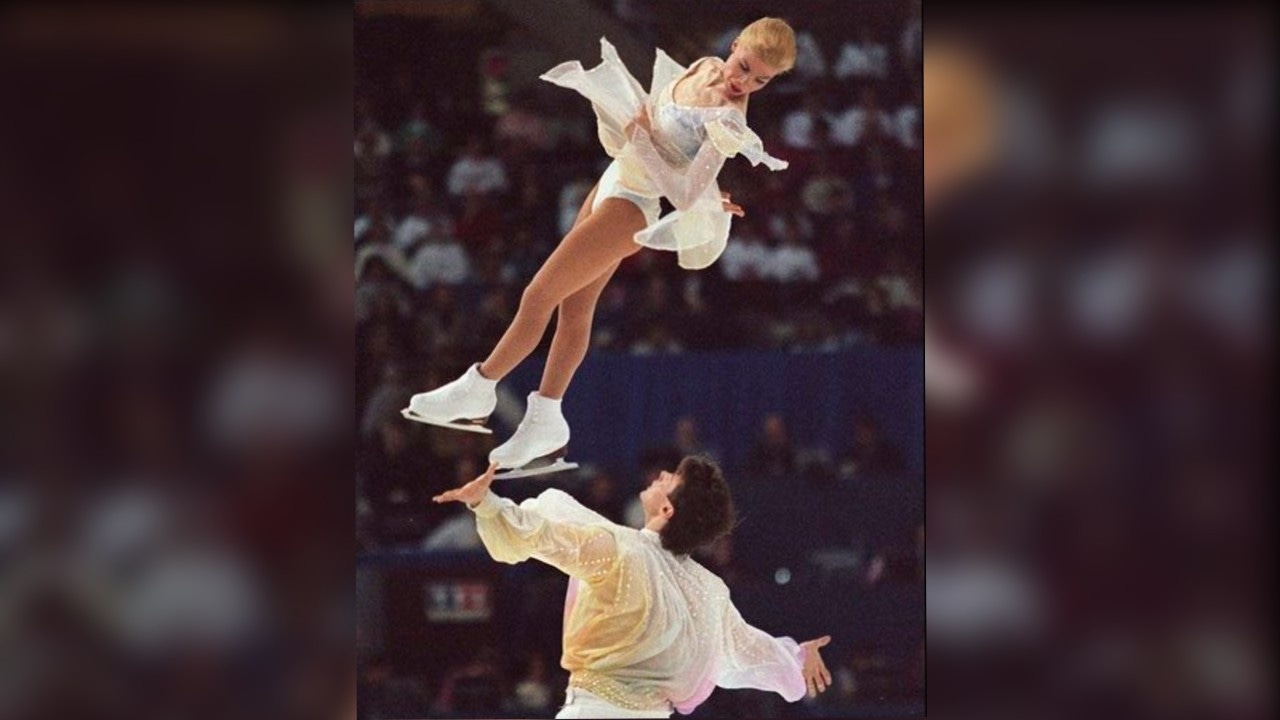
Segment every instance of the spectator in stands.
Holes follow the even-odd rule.
[[[919,102],[919,88],[915,88],[913,99],[903,103],[895,112],[889,115],[889,123],[891,127],[891,135],[902,148],[914,151],[919,150],[921,146],[922,120]]]
[[[723,536],[723,537],[699,551],[696,555],[711,570],[722,579],[731,590],[737,587],[745,578],[746,572],[734,552],[733,534]]]
[[[494,198],[481,194],[470,194],[463,199],[461,212],[457,218],[454,235],[470,251],[478,255],[487,251],[493,239],[501,240],[506,230],[499,204]]]
[[[439,130],[430,121],[427,117],[425,102],[420,100],[415,102],[409,116],[401,126],[398,138],[401,147],[407,152],[410,147],[416,143],[427,157],[437,156],[443,148],[443,138]]]
[[[594,186],[594,181],[590,178],[580,177],[562,186],[559,194],[558,203],[558,234],[562,237],[571,230],[578,216],[580,209]]]
[[[921,6],[920,0],[914,0],[912,16],[903,28],[900,36],[899,49],[899,65],[909,82],[918,83],[920,65],[922,60],[923,42]]]
[[[785,421],[780,414],[769,414],[762,420],[761,433],[750,454],[748,468],[752,474],[772,479],[784,478],[791,475],[796,470],[796,452],[792,444]]]
[[[680,298],[671,292],[671,283],[660,274],[650,274],[646,281],[644,294],[634,306],[629,318],[630,334],[635,342],[655,341],[668,338],[678,345],[678,341],[666,328],[679,327],[684,320],[685,312]],[[650,352],[662,352],[670,344],[666,342],[658,342],[647,347]],[[654,334],[655,328],[661,329],[660,333]]]
[[[494,647],[487,645],[480,647],[471,660],[450,670],[444,679],[432,710],[436,713],[447,716],[466,715],[478,716],[483,713],[498,713],[501,709],[501,699],[504,694],[505,684],[499,661],[501,656]]]
[[[854,191],[857,198],[872,199],[885,192],[898,192],[897,181],[891,165],[887,147],[880,143],[866,143],[860,148],[862,159],[862,166],[854,176]],[[858,211],[867,221],[872,219],[870,212],[874,210],[874,203],[865,201]]]
[[[795,332],[790,341],[789,348],[794,351],[799,350],[818,352],[829,352],[838,349],[838,340],[834,323],[821,312],[816,309],[805,308],[796,314],[795,325]],[[807,479],[817,483],[826,480],[826,473],[811,469],[805,472]]]
[[[889,309],[895,311],[904,309],[909,310],[916,310],[920,308],[921,302],[914,283],[908,275],[906,269],[907,263],[900,250],[895,248],[890,250],[886,259],[885,270],[876,278],[876,284],[884,290]]]
[[[677,354],[684,352],[684,346],[675,335],[671,327],[669,319],[654,318],[642,324],[640,337],[631,344],[629,350],[632,355]]]
[[[536,651],[528,653],[525,674],[516,684],[514,690],[514,709],[523,715],[538,716],[550,713],[553,708],[554,698],[545,656],[541,653]]]
[[[427,239],[417,251],[409,265],[409,279],[417,290],[425,290],[436,284],[458,285],[467,282],[471,276],[470,260],[466,251],[458,241],[445,235],[436,235]]]
[[[475,135],[468,140],[463,153],[450,168],[447,178],[447,190],[451,196],[460,199],[476,195],[480,196],[505,193],[508,187],[508,180],[505,168],[500,160],[488,152],[483,136]]]
[[[616,482],[614,476],[606,472],[599,472],[594,474],[588,479],[585,490],[585,495],[590,506],[612,522],[619,523],[623,522],[625,510],[623,500],[618,494]]]
[[[400,398],[404,390],[410,384],[401,366],[394,363],[382,368],[378,383],[370,394],[364,406],[359,427],[359,439],[362,444],[371,443],[376,441],[382,423],[399,416]]]
[[[612,8],[615,15],[634,33],[640,41],[647,45],[654,45],[657,39],[656,30],[659,22],[660,12],[654,0],[612,0]]]
[[[677,419],[673,435],[673,447],[682,456],[704,456],[716,461],[720,461],[720,452],[703,441],[695,416],[685,415]]]
[[[503,156],[511,162],[524,161],[535,155],[547,152],[551,149],[551,137],[545,118],[534,109],[531,96],[526,93],[518,97],[513,103],[511,109],[500,118],[495,126],[494,134]]]
[[[806,210],[816,216],[827,218],[850,213],[854,207],[854,191],[849,182],[837,172],[829,155],[822,155],[817,158],[815,171],[804,184],[801,189],[801,199]]]
[[[797,55],[795,69],[796,80],[805,83],[812,83],[820,81],[826,77],[828,70],[828,66],[820,45],[814,35],[805,29],[797,29],[796,36]]]
[[[413,445],[409,433],[410,428],[399,418],[389,418],[381,424],[377,442],[368,455],[366,476],[368,497],[377,520],[378,536],[384,545],[416,541],[421,535],[429,518],[438,518],[444,516],[437,507],[425,502],[431,495],[432,488],[424,483],[431,461],[424,449]]]
[[[893,344],[900,338],[894,314],[888,305],[887,294],[882,286],[873,282],[862,288],[863,305],[859,323],[864,336],[878,344]]]
[[[840,472],[842,477],[849,478],[901,473],[906,469],[901,452],[886,439],[872,417],[865,413],[860,413],[854,423],[852,444],[841,457]]]
[[[427,179],[421,175],[415,174],[409,176],[406,183],[409,191],[409,210],[396,228],[393,238],[394,244],[408,256],[412,256],[420,243],[429,238],[449,236],[454,232],[452,219],[438,201]]]
[[[774,253],[770,277],[780,283],[805,282],[816,282],[819,278],[819,267],[817,258],[812,249],[800,241],[798,229],[790,228],[781,236],[781,243]]]
[[[604,290],[598,303],[596,316],[593,323],[592,348],[610,348],[621,347],[626,340],[625,333],[627,329],[627,315],[630,295],[628,286],[622,283],[612,284]]]
[[[384,200],[378,196],[374,196],[368,199],[365,212],[356,219],[354,226],[354,241],[358,246],[364,239],[371,239],[376,242],[384,241],[394,235],[396,224],[394,219],[389,213]],[[378,234],[369,237],[369,231],[376,226],[382,231]]]
[[[408,317],[412,306],[403,278],[395,268],[403,266],[403,260],[395,249],[384,245],[362,248],[358,255],[357,270],[358,276],[354,296],[354,315],[357,326],[378,318],[396,320]]]
[[[731,237],[729,243],[719,261],[720,272],[728,281],[756,281],[764,278],[769,264],[769,257],[772,252],[765,243],[756,223],[745,219],[735,227],[735,235]]]
[[[369,659],[364,662],[358,676],[357,691],[358,717],[363,718],[375,718],[390,717],[391,713],[390,703],[386,693],[388,681],[392,673],[391,662],[384,656]]]
[[[831,137],[833,144],[843,147],[860,147],[872,141],[880,141],[886,138],[897,138],[892,118],[881,107],[877,93],[873,87],[864,87],[859,94],[859,103],[834,116],[831,121]]]
[[[846,41],[841,47],[833,71],[834,76],[841,80],[882,80],[887,77],[889,69],[889,50],[884,44],[873,38],[871,31],[866,26],[858,30],[858,39]]]
[[[867,277],[876,270],[878,259],[876,238],[857,233],[857,222],[851,217],[840,218],[834,225],[832,233],[820,239],[817,249],[821,274],[825,279]]]
[[[508,207],[506,223],[507,227],[528,231],[532,237],[540,240],[539,245],[549,245],[556,232],[556,219],[548,210],[550,204],[549,195],[542,174],[544,170],[536,164],[528,163],[519,168],[514,196]],[[545,257],[545,253],[539,253],[540,257]],[[536,264],[532,270],[536,271]]]
[[[774,238],[781,238],[790,233],[794,232],[801,241],[807,243],[813,240],[815,235],[815,227],[812,218],[802,207],[796,207],[794,199],[790,206],[782,211],[770,214],[767,219],[768,235]]]
[[[514,313],[510,293],[499,285],[487,291],[480,302],[479,317],[474,319],[470,332],[473,346],[489,347],[501,337]]]
[[[354,148],[357,184],[367,187],[371,187],[380,181],[394,150],[394,144],[391,138],[374,116],[371,103],[364,97],[357,101],[356,130]]]
[[[819,91],[812,91],[806,95],[803,106],[789,113],[784,117],[782,125],[782,140],[787,147],[803,150],[820,150],[827,147],[830,134],[829,128],[834,119],[828,108],[830,94]]]
[[[873,235],[878,240],[877,245],[884,255],[888,254],[884,249],[890,249],[901,254],[909,241],[907,234],[907,214],[894,198],[894,193],[887,190],[882,190],[876,194],[873,222]]]
[[[430,292],[430,299],[417,319],[418,339],[422,345],[420,349],[424,355],[449,354],[456,352],[463,336],[469,330],[472,317],[458,302],[456,291],[449,285],[438,284]]]

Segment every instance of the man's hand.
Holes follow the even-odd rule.
[[[484,499],[494,478],[498,465],[494,463],[488,467],[485,473],[461,487],[443,493],[433,497],[433,501],[437,503],[456,501],[465,502],[469,507],[473,507]]]
[[[832,682],[832,677],[820,655],[819,648],[826,646],[832,640],[830,635],[800,643],[807,651],[802,673],[805,679],[810,697],[814,697],[828,688]]]

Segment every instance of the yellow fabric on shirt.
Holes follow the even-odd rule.
[[[658,533],[619,526],[587,509],[560,490],[549,490],[518,505],[491,492],[474,508],[479,536],[493,559],[512,564],[532,558],[550,564],[572,577],[565,619],[562,665],[570,674],[570,685],[593,693],[618,706],[634,710],[677,709],[686,714],[707,698],[716,686],[731,688],[747,687],[778,692],[789,701],[797,700],[807,692],[802,674],[803,650],[792,638],[775,638],[747,624],[731,603],[728,589],[719,578],[688,556],[676,556],[662,547]]]

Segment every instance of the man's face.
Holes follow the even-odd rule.
[[[669,497],[682,482],[682,478],[677,474],[672,472],[662,471],[658,475],[647,488],[641,491],[640,496],[647,517],[652,517],[660,514],[663,507],[670,504]]]

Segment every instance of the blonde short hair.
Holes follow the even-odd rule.
[[[766,17],[757,20],[748,25],[742,30],[737,39],[740,43],[749,47],[763,61],[780,73],[793,69],[796,59],[796,44],[794,30],[784,21],[778,18]]]

